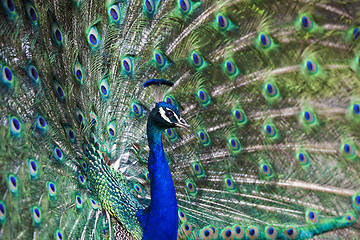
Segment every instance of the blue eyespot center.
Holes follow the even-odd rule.
[[[264,172],[268,172],[268,166],[267,165],[263,165],[263,168]]]
[[[13,119],[12,121],[14,126],[16,130],[19,130],[20,128],[20,124],[18,120],[14,118]]]
[[[236,147],[236,142],[233,138],[231,141],[231,143],[232,147]]]
[[[309,212],[309,217],[312,221],[315,217],[314,212]]]
[[[150,0],[146,0],[145,4],[147,9],[147,11],[151,13],[153,11],[152,4],[151,5]]]
[[[270,134],[271,134],[272,130],[271,126],[269,125],[267,125],[266,128],[267,133]]]
[[[38,209],[36,208],[35,207],[34,211],[38,219],[40,217],[40,213]]]
[[[196,172],[200,171],[199,170],[199,165],[195,164],[195,166],[194,167]]]
[[[310,72],[313,71],[313,63],[311,61],[307,61],[307,68]]]
[[[183,219],[185,216],[183,212],[180,212],[180,215]]]
[[[157,63],[160,64],[162,63],[162,60],[160,54],[156,53],[155,56]]]
[[[200,91],[199,93],[201,101],[202,100],[206,99],[205,98],[205,95],[203,91]]]
[[[306,28],[309,26],[308,19],[305,15],[303,18],[302,16],[302,25]]]
[[[105,96],[107,94],[107,90],[105,86],[103,85],[102,84],[101,89],[102,92]]]
[[[274,231],[274,228],[272,227],[271,226],[268,230],[269,235],[273,235]]]
[[[60,150],[58,149],[56,149],[56,153],[59,158],[61,158],[62,154]]]
[[[11,12],[14,11],[15,8],[14,7],[13,1],[11,0],[7,0],[7,4],[9,9]]]
[[[304,154],[300,153],[299,155],[299,159],[302,163],[303,162],[305,158],[304,159]]]
[[[94,45],[96,45],[97,41],[97,40],[94,34],[90,34],[89,39],[90,37],[90,42]]]
[[[253,229],[252,228],[249,232],[250,236],[256,235],[255,234],[255,230]]]
[[[232,181],[229,179],[227,179],[227,185],[230,186],[232,185]]]
[[[185,11],[187,10],[187,6],[184,0],[180,0],[180,5],[182,10]]]
[[[193,56],[193,60],[195,64],[199,64],[199,59],[198,55],[194,53]]]
[[[62,38],[60,30],[56,29],[55,33],[56,39],[56,40],[60,42]]]
[[[287,234],[290,236],[292,236],[294,232],[292,228],[291,228],[287,230]]]
[[[351,216],[349,215],[345,218],[350,221],[351,220]]]
[[[114,8],[113,7],[110,11],[110,13],[113,19],[116,20],[118,19],[118,14]]]
[[[69,136],[72,140],[75,136],[74,135],[74,133],[71,129],[67,132],[69,133]]]
[[[231,236],[231,230],[227,230],[225,234],[228,238],[229,237]]]
[[[31,166],[31,169],[32,167],[33,171],[36,171],[37,168],[35,163],[36,162],[32,161],[30,162]]]
[[[59,86],[57,88],[58,93],[60,97],[63,97],[64,95],[62,88]]]
[[[12,79],[12,74],[9,68],[5,67],[4,69],[5,73],[5,75],[8,81],[11,81]]]
[[[82,74],[81,70],[78,69],[76,72],[76,74],[77,78],[81,80],[82,78]]]
[[[130,69],[130,67],[127,61],[125,59],[123,62],[123,65],[126,71],[129,71]]]
[[[267,84],[267,89],[268,93],[272,94],[273,92],[273,86],[271,84]]]
[[[1,202],[0,205],[0,210],[3,215],[5,214],[5,209],[3,204]]]
[[[33,21],[37,21],[35,20],[37,19],[35,11],[31,6],[30,11],[30,15]]]
[[[200,134],[200,136],[201,140],[205,140],[205,135],[202,131]]]
[[[31,67],[31,73],[34,79],[37,79],[38,78],[38,74],[35,68],[33,67]]]
[[[190,229],[188,225],[186,223],[185,228],[186,229],[184,230],[189,231],[189,229]]]
[[[230,73],[231,72],[233,71],[233,67],[231,63],[232,62],[227,62],[226,67],[227,65],[227,69]]]
[[[78,114],[78,119],[81,123],[83,121],[83,117],[82,114]]]
[[[305,119],[308,121],[310,120],[310,114],[307,110],[304,114]]]
[[[218,18],[218,22],[220,27],[224,27],[225,26],[225,22],[224,17],[220,15]]]
[[[345,144],[344,147],[345,154],[346,153],[350,153],[350,145],[349,144]]]
[[[84,180],[82,176],[80,174],[79,178],[82,183]]]
[[[14,177],[10,177],[10,180],[13,186],[16,187],[17,185],[16,179]]]
[[[235,231],[236,231],[237,234],[240,234],[241,232],[241,228],[240,227],[236,227]]]
[[[139,110],[137,106],[135,105],[133,105],[133,109],[136,114],[140,113],[139,112]]]
[[[204,233],[204,234],[206,237],[210,235],[210,234],[209,230],[205,230]]]
[[[81,203],[81,198],[79,197],[77,197],[77,201],[80,205]]]
[[[353,109],[354,113],[358,115],[360,114],[360,108],[359,104],[354,104]]]
[[[113,137],[114,133],[114,130],[111,128],[109,128],[109,132],[111,136],[112,135]]]
[[[52,192],[55,192],[55,185],[52,183],[49,184],[49,185]]]
[[[60,240],[62,240],[62,236],[60,232],[58,232],[57,236],[58,236]]]
[[[353,33],[354,39],[357,40],[358,39],[360,35],[360,31],[358,27],[356,27],[355,29],[354,27]]]
[[[97,124],[97,122],[95,118],[92,119],[92,123],[95,127]]]
[[[356,198],[355,199],[357,204],[360,204],[360,196],[356,196]]]
[[[263,34],[261,34],[260,38],[262,45],[267,45],[267,39],[265,35]]]

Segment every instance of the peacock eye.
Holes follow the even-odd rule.
[[[168,111],[165,112],[165,115],[169,118],[174,117],[174,116],[173,112],[168,110]]]

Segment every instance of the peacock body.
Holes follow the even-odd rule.
[[[0,123],[0,239],[310,239],[358,239],[360,235],[358,215],[360,210],[360,157],[359,150],[360,128],[360,5],[354,1],[177,0],[115,0],[99,1],[77,0],[50,1],[32,0],[1,0],[0,17],[1,118]]]

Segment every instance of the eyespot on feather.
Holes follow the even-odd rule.
[[[297,239],[298,235],[297,232],[298,232],[296,228],[291,227],[287,227],[284,231],[284,234],[287,238],[292,239]]]
[[[249,227],[246,232],[246,236],[251,240],[253,240],[258,239],[259,235],[259,231],[257,227]]]
[[[95,50],[99,48],[100,46],[101,41],[100,34],[98,32],[97,28],[94,26],[88,30],[87,37],[88,44],[89,44],[92,50]]]
[[[14,75],[10,67],[3,65],[1,69],[1,82],[5,85],[10,88],[12,88],[14,83]]]
[[[58,46],[61,46],[63,43],[63,34],[61,30],[56,22],[53,22],[51,26],[52,28],[52,32],[54,41],[56,42]]]
[[[115,5],[111,5],[108,9],[108,16],[111,23],[118,24],[121,22],[121,14],[120,9],[118,5],[114,4]]]
[[[19,183],[18,179],[15,174],[10,173],[7,177],[8,187],[11,193],[16,194],[18,193]]]
[[[16,137],[20,136],[21,132],[22,125],[20,121],[17,117],[13,116],[10,116],[9,121],[10,119],[9,123],[10,127],[10,133],[11,135]]]
[[[232,228],[228,227],[226,228],[224,228],[221,233],[221,235],[222,239],[227,240],[233,240],[235,237],[235,232]]]
[[[265,229],[266,237],[269,239],[277,239],[278,233],[278,231],[276,227],[272,226],[267,226]]]
[[[155,2],[154,0],[144,0],[144,7],[145,13],[148,15],[146,16],[152,17],[150,16],[154,15],[156,9]]]
[[[31,207],[31,213],[33,221],[34,226],[35,225],[39,225],[40,224],[42,219],[41,210],[38,206],[33,206],[35,207]]]
[[[54,199],[56,196],[57,191],[56,190],[56,184],[53,182],[47,182],[46,187],[47,185],[48,194],[50,198],[50,199]]]

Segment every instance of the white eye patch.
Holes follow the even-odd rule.
[[[163,119],[169,123],[172,123],[172,121],[170,121],[170,119],[166,116],[165,112],[167,111],[169,111],[173,112],[173,114],[175,117],[178,123],[180,120],[176,113],[172,110],[168,108],[166,108],[166,111],[165,111],[163,107],[160,107],[159,110],[160,114]]]
[[[165,115],[165,111],[162,106],[161,108],[160,106],[159,110],[160,114],[163,119],[169,123],[172,123],[169,118]]]

